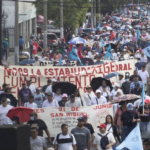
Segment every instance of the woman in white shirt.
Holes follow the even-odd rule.
[[[58,102],[62,100],[62,98],[61,89],[59,87],[56,92],[55,94],[54,92],[54,97],[52,98]]]
[[[105,119],[105,123],[107,127],[107,129],[106,127],[107,132],[112,133],[114,136],[115,140],[118,140],[120,144],[121,142],[119,135],[117,131],[117,128],[115,124],[114,123],[113,119],[111,115],[107,115]],[[116,150],[116,144],[111,147],[113,148],[111,149]]]
[[[80,102],[82,106],[86,106],[86,104],[83,97],[81,96],[78,89],[76,89],[74,93],[75,97],[75,101],[79,101]]]

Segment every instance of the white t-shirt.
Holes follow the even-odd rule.
[[[84,98],[86,105],[87,106],[91,105],[91,99],[95,97],[95,96],[94,92],[89,93],[87,92],[85,93],[84,94]]]
[[[52,92],[52,85],[49,85],[46,90],[46,93],[48,93]]]
[[[111,90],[109,86],[107,86],[106,89],[108,91],[110,91]],[[102,86],[101,85],[99,88],[102,92],[103,90]]]
[[[10,109],[14,107],[11,107],[13,106],[7,105],[7,107],[3,107],[1,104],[0,109],[0,113],[1,117],[5,117]]]
[[[97,105],[97,101],[99,105],[100,104],[106,104],[107,102],[106,98],[105,97],[101,95],[100,98],[97,98],[96,95],[93,99],[92,97],[91,104],[92,105]]]
[[[69,102],[68,100],[65,104],[65,107],[82,107],[81,103],[80,102],[75,100],[73,103],[69,100]]]
[[[33,102],[33,103],[26,102],[24,105],[24,107],[37,108],[38,108],[37,104]]]
[[[108,124],[105,126],[107,126],[106,130],[108,130],[106,131],[113,134],[112,124]]]
[[[86,105],[85,101],[83,97],[75,97],[75,101],[79,101],[81,104],[81,105],[81,107],[83,102],[83,106],[87,106]],[[82,103],[81,103],[81,99],[82,99]]]
[[[116,53],[112,53],[113,57],[114,60],[118,60],[117,54]]]
[[[36,93],[36,91],[35,86],[31,84],[29,87],[27,85],[27,89],[28,87],[30,89],[32,94]]]
[[[143,83],[147,83],[147,79],[149,76],[148,72],[145,70],[144,73],[141,69],[140,71],[139,69],[138,74],[141,78]]]
[[[47,100],[46,99],[43,103],[42,108],[47,107],[59,107],[59,105],[57,101],[53,99],[52,102],[50,102]]]
[[[73,150],[73,149],[72,145],[76,145],[76,141],[74,135],[72,134],[68,135],[70,134],[65,135],[61,134],[59,135],[59,139],[64,139],[71,138],[70,135],[72,136],[73,142],[72,143],[68,143],[60,144],[58,146],[58,150]],[[53,144],[57,145],[58,144],[57,141],[57,136],[56,136],[53,142]]]
[[[45,61],[46,57],[44,57],[44,58],[40,56],[39,59],[39,61]]]
[[[101,136],[100,136],[97,134],[94,139],[94,142],[93,142],[96,146],[97,144],[98,150],[103,150],[100,145]],[[114,137],[112,133],[110,133],[107,135],[109,142],[109,144],[112,143],[116,142]],[[103,136],[104,136],[108,133],[107,132],[105,134],[99,133]],[[112,150],[112,147],[108,148],[110,149],[106,149],[108,150]]]
[[[53,97],[57,102],[58,100],[58,102],[62,100],[62,95],[60,94],[61,95],[54,94],[54,97]]]
[[[147,57],[145,55],[144,57],[140,57],[141,61],[142,62],[147,63]]]

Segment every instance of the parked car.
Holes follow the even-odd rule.
[[[58,42],[59,42],[58,36],[54,33],[47,33],[47,45],[50,46],[58,46]],[[40,41],[43,45],[43,36],[44,36],[42,32],[42,35],[40,37]]]

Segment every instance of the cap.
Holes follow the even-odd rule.
[[[35,89],[40,91],[40,88],[38,87]]]
[[[66,55],[64,55],[64,57],[69,57]]]
[[[100,93],[102,92],[98,89],[97,88],[96,93]]]
[[[1,101],[6,101],[8,99],[6,97],[2,97]]]
[[[38,57],[38,55],[35,55],[35,57]]]
[[[127,110],[133,110],[133,104],[132,103],[128,103],[127,106]]]
[[[7,40],[9,39],[5,38],[6,41],[9,41]]]
[[[56,79],[52,79],[52,82],[57,82],[57,80]]]
[[[26,85],[26,82],[23,82],[22,85]]]
[[[53,94],[54,93],[50,92],[46,94],[49,96],[53,96]]]
[[[34,97],[35,96],[31,95],[27,98],[29,99],[34,98]]]
[[[119,76],[125,76],[121,73],[119,73]]]
[[[87,115],[83,115],[83,116],[86,120],[88,117]]]
[[[112,86],[114,87],[118,87],[119,89],[120,85],[117,83],[116,83]]]
[[[100,124],[102,125],[98,126],[98,128],[105,128],[106,129],[107,128],[106,124]]]
[[[80,117],[76,120],[81,121],[83,121],[84,123],[85,119],[84,117]]]
[[[142,51],[142,49],[139,49],[139,51]]]
[[[88,85],[87,84],[86,89],[91,89],[91,87],[92,86]]]
[[[65,93],[61,96],[63,97],[67,97],[69,96]]]
[[[74,98],[76,96],[73,94],[71,94],[70,98]]]
[[[9,98],[5,99],[8,101],[6,102],[10,102],[10,99]]]
[[[27,78],[26,81],[31,81],[31,79],[29,78]]]

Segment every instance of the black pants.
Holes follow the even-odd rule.
[[[23,46],[21,44],[19,47],[19,52],[21,53],[23,50]]]

